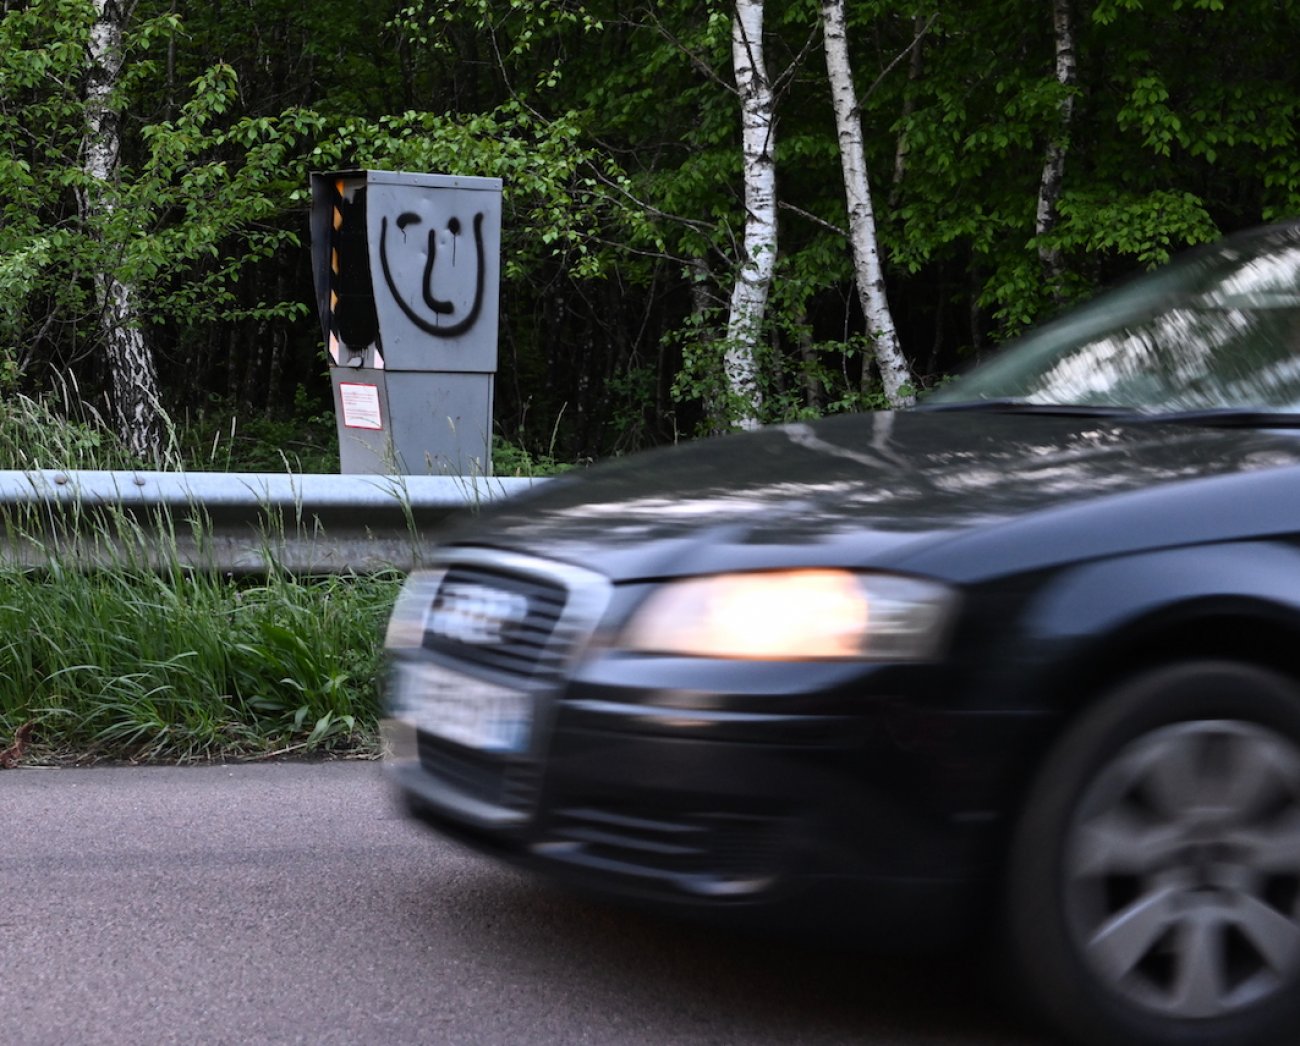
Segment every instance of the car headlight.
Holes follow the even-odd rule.
[[[616,644],[626,650],[687,656],[744,659],[843,659],[918,660],[934,658],[942,644],[956,596],[947,586],[915,578],[829,569],[802,569],[785,571],[732,573],[670,581],[652,593],[633,614]]]

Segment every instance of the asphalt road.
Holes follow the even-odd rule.
[[[1035,1046],[1043,1042],[994,1005],[975,971],[966,962],[871,959],[783,942],[737,937],[578,898],[448,844],[399,818],[373,764],[329,763],[214,767],[0,771],[0,1043],[439,1043],[470,1044],[854,1044],[858,1046]]]

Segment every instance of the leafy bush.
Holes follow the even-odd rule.
[[[516,443],[499,436],[493,436],[492,469],[494,475],[509,477],[540,477],[558,475],[572,468],[571,464],[558,461],[550,451],[536,452],[531,451],[521,443]]]
[[[292,413],[288,417],[278,418],[248,414],[227,401],[213,399],[204,411],[187,417],[179,427],[179,456],[186,468],[197,471],[252,472],[335,473],[339,472],[339,454],[335,422],[332,412],[313,403],[300,385],[295,396]]]

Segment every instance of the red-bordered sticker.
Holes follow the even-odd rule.
[[[372,430],[383,430],[383,424],[378,387],[372,384],[352,383],[340,382],[339,387],[342,418],[345,427]]]

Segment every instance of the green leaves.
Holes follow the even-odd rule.
[[[1127,195],[1117,198],[1098,198],[1079,193],[1066,194],[1061,203],[1061,212],[1066,220],[1061,229],[1059,243],[1066,247],[1094,252],[1111,251],[1133,258],[1144,267],[1150,268],[1168,261],[1173,251],[1217,238],[1219,233],[1203,201],[1192,193],[1158,190],[1142,195]]]
[[[525,446],[547,447],[564,405],[559,458],[588,456],[690,431],[713,399],[717,313],[734,277],[742,212],[738,106],[730,55],[732,4],[667,0],[630,5],[603,0],[428,0],[334,7],[326,18],[289,0],[252,0],[234,7],[141,0],[127,29],[125,62],[114,99],[124,113],[120,177],[96,186],[82,172],[90,0],[25,0],[0,15],[0,383],[28,388],[73,372],[93,397],[98,331],[92,282],[104,272],[131,283],[176,402],[197,411],[213,391],[283,415],[298,384],[327,401],[305,249],[308,172],[355,165],[498,176],[504,181],[502,364],[497,403],[501,428]],[[1300,94],[1289,44],[1300,32],[1300,5],[1263,0],[1100,0],[1077,13],[1074,123],[1063,133],[1050,10],[1027,0],[987,0],[955,6],[862,0],[850,13],[849,32],[889,295],[908,354],[922,371],[940,372],[1056,307],[1041,278],[1040,247],[1061,251],[1065,297],[1084,296],[1114,277],[1223,230],[1300,212]],[[776,418],[818,403],[856,406],[862,330],[841,230],[847,224],[835,133],[817,37],[817,4],[801,0],[768,10],[766,45],[777,96],[781,254],[768,337],[768,396]],[[1035,239],[1037,194],[1049,141],[1066,150],[1060,222],[1047,238]],[[87,222],[77,202],[93,191],[109,206]]]
[[[94,343],[101,333],[89,307],[91,282],[105,273],[133,289],[143,317],[155,323],[190,325],[247,315],[293,315],[299,306],[237,297],[234,289],[250,265],[297,241],[295,230],[280,223],[288,208],[289,185],[305,182],[303,139],[320,127],[319,117],[294,111],[275,117],[233,116],[239,86],[233,66],[218,61],[194,78],[173,118],[138,125],[138,147],[123,153],[115,181],[106,185],[84,171],[82,149],[89,114],[80,87],[88,73],[85,41],[94,17],[94,6],[80,0],[36,0],[26,7],[7,11],[0,21],[0,196],[6,202],[0,226],[0,345],[25,345],[21,367],[54,366],[67,344]],[[182,27],[177,15],[166,13],[133,25],[127,42],[128,61],[115,90],[114,107],[129,108],[135,96],[160,74],[149,53],[167,48]]]
[[[191,759],[256,756],[290,751],[355,750],[372,737],[376,722],[382,624],[398,589],[396,577],[348,578],[302,583],[278,576],[254,588],[205,574],[152,576],[126,567],[87,575],[76,571],[0,572],[0,655],[7,669],[0,679],[0,733],[32,720],[46,749],[85,756],[140,759]]]

